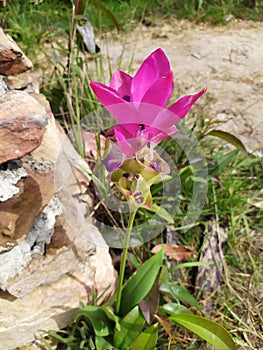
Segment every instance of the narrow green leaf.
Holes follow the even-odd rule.
[[[169,224],[173,224],[174,222],[173,218],[172,217],[168,211],[165,208],[161,207],[154,203],[150,209],[150,211],[154,212],[157,215],[161,218],[168,222]]]
[[[184,288],[176,284],[174,283],[176,282],[166,282],[160,286],[160,291],[164,293],[166,293],[172,296],[175,300],[179,300],[185,302],[199,310],[201,310],[202,309],[195,298]]]
[[[130,349],[131,350],[139,350],[137,349],[144,350],[152,350],[156,349],[156,345],[158,336],[158,324],[154,324],[145,331],[141,333],[132,345]]]
[[[171,320],[180,325],[188,329],[196,334],[203,339],[210,343],[219,350],[237,350],[236,346],[230,334],[220,325],[214,322],[202,317],[194,315],[181,314],[178,314],[171,316]]]
[[[140,261],[138,259],[135,254],[128,252],[127,257],[128,260],[136,269],[139,268],[140,264]]]
[[[236,147],[237,149],[246,154],[247,154],[247,151],[244,145],[241,141],[240,139],[230,133],[220,130],[212,130],[205,136],[214,136],[220,138]]]
[[[103,1],[99,0],[90,0],[94,5],[101,9],[104,13],[112,22],[115,26],[118,31],[120,30],[119,24],[116,18],[113,14],[105,5]]]
[[[227,166],[237,155],[239,151],[237,150],[233,150],[224,155],[219,155],[221,156],[216,157],[214,165],[208,164],[208,168],[209,178],[211,178],[215,176]]]
[[[131,344],[138,336],[138,335],[145,323],[145,320],[138,306],[136,306],[121,320],[120,325],[120,329],[115,331],[113,339],[113,343],[116,348],[123,350],[129,349]]]
[[[201,177],[193,176],[190,177],[193,182],[201,183],[206,184],[207,184],[207,180]]]
[[[163,248],[161,251],[153,256],[142,265],[138,269],[130,278],[125,286],[123,290],[121,303],[120,314],[125,315],[147,295],[151,289],[158,275],[163,260],[164,254]]]
[[[203,266],[212,265],[215,263],[212,261],[197,261],[195,262],[187,262],[181,263],[170,268],[169,271],[171,273],[179,269],[187,267],[194,267]]]

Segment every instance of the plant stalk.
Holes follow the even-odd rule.
[[[124,276],[126,264],[128,250],[132,229],[137,210],[136,210],[132,212],[131,211],[129,218],[126,235],[125,242],[125,246],[123,250],[121,261],[118,284],[116,302],[116,309],[115,307],[116,314],[118,314],[120,310],[122,292],[123,286]]]

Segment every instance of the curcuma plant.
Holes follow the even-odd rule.
[[[51,338],[65,344],[69,350],[90,349],[152,350],[158,348],[159,332],[166,332],[170,349],[176,334],[173,333],[177,326],[181,326],[191,331],[220,350],[235,350],[236,346],[229,332],[220,325],[205,317],[198,302],[187,290],[170,279],[165,262],[165,253],[163,248],[158,250],[147,260],[125,281],[125,268],[135,216],[141,208],[152,209],[154,205],[151,186],[164,180],[170,173],[170,167],[155,148],[159,143],[177,133],[179,129],[174,125],[185,117],[193,105],[206,91],[206,88],[193,95],[183,97],[170,106],[166,107],[174,88],[173,76],[168,59],[162,49],[157,49],[144,61],[134,77],[120,71],[114,72],[109,87],[96,81],[90,84],[96,96],[118,123],[108,130],[109,146],[102,162],[106,168],[106,177],[113,188],[121,194],[120,199],[128,204],[128,221],[122,254],[116,298],[108,305],[99,306],[95,305],[82,306],[76,315],[72,329],[67,333],[49,333]]]

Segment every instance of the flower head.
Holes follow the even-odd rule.
[[[109,178],[117,187],[127,200],[132,211],[140,207],[150,208],[152,204],[152,198],[150,189],[153,184],[161,180],[163,176],[169,174],[170,169],[167,163],[160,157],[156,151],[147,147],[137,153],[135,157],[129,158],[124,156],[120,151],[119,144],[115,144],[104,161],[103,162],[110,173]]]
[[[116,119],[119,124],[114,127],[114,132],[116,140],[120,143],[122,150],[127,156],[131,156],[150,142],[156,144],[175,133],[177,129],[174,124],[184,117],[188,112],[197,99],[205,93],[206,88],[194,95],[185,96],[167,108],[165,107],[172,93],[174,87],[173,76],[168,59],[162,49],[158,49],[146,58],[133,78],[123,71],[116,71],[113,75],[109,86],[96,82],[90,84],[95,94],[100,101]]]

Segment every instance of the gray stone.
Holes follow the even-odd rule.
[[[19,188],[15,185],[20,181],[21,178],[25,177],[29,176],[28,175],[24,168],[19,168],[12,171],[8,169],[8,170],[4,171],[0,171],[0,202],[3,202],[7,200],[12,197],[19,192]]]

